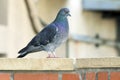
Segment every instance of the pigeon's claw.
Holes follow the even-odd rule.
[[[50,53],[49,51],[48,53],[48,57],[46,58],[58,58],[55,53],[56,52]],[[52,54],[52,57],[51,55]]]
[[[50,55],[49,53],[47,58],[51,58],[51,53]]]

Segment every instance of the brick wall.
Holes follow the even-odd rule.
[[[102,70],[100,72],[100,69],[97,73],[96,71],[94,72],[94,70],[96,70],[98,69],[94,69],[93,72],[91,69],[91,71],[87,71],[84,73],[79,72],[81,71],[75,72],[49,72],[51,71],[45,72],[40,73],[42,72],[35,72],[37,71],[31,72],[26,72],[28,73],[24,72],[15,72],[14,75],[12,71],[10,72],[0,72],[0,80],[120,80],[120,69],[116,71],[115,69],[111,71],[108,70],[110,69],[104,70],[106,71]]]
[[[0,59],[0,62],[2,62],[2,64],[0,64],[0,80],[120,80],[120,67],[119,69],[120,63],[119,65],[120,59],[118,58],[97,58],[95,59],[77,59],[75,64],[73,64],[74,60],[70,59]],[[34,64],[33,62],[34,60]],[[21,67],[22,66],[24,67]]]

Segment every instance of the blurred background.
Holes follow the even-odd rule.
[[[35,0],[0,0],[0,57],[15,58],[18,56],[18,51],[27,45],[28,43],[45,25],[50,23],[55,19],[56,15],[61,8],[66,7],[70,9],[70,14],[73,15],[67,19],[69,19],[69,23],[70,29],[69,38],[67,42],[59,47],[56,51],[57,56],[61,57],[78,58],[82,58],[111,57],[116,57],[120,55],[120,35],[120,22],[119,24],[120,19],[119,15],[118,8],[113,5],[112,3],[118,4],[115,1],[111,2],[112,0],[106,0],[108,1],[100,0],[91,0],[93,1],[85,0]],[[41,51],[43,52],[36,52],[36,54],[30,54],[25,57],[26,58],[30,57],[31,58],[42,58],[47,56],[47,52]],[[115,0],[118,1],[120,0]]]

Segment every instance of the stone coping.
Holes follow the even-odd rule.
[[[57,70],[61,71],[59,70],[64,71],[69,71],[78,69],[87,68],[120,68],[120,58],[115,57],[113,58],[81,58],[77,59],[65,58],[42,58],[38,59],[28,58],[18,58],[20,59],[16,58],[0,58],[0,70],[32,70],[30,71],[35,70],[48,70],[59,71]]]

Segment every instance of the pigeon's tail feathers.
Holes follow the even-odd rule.
[[[23,52],[25,53],[20,53],[20,55],[16,58],[21,58],[27,55],[27,52]]]
[[[25,53],[26,52],[28,48],[26,47],[22,49],[18,52],[18,54]]]
[[[26,56],[28,52],[27,51],[28,47],[26,47],[22,49],[17,53],[20,54],[17,58],[21,58],[25,56],[25,54]]]

